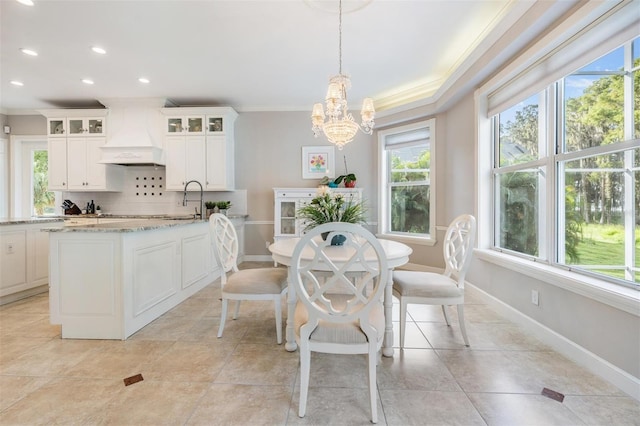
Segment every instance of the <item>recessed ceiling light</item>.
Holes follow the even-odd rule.
[[[20,3],[24,5],[31,6],[35,5],[34,4],[32,0],[16,0]]]
[[[106,50],[101,47],[97,46],[93,46],[92,48],[91,46],[91,50],[96,53],[101,54],[106,54]]]
[[[31,56],[38,56],[38,54],[36,51],[29,49],[25,48],[21,48],[20,51],[25,54]]]
[[[10,81],[11,84],[17,86],[24,86],[24,84],[22,82],[14,80]]]
[[[94,83],[94,81],[90,79],[82,79],[82,82],[88,85],[93,85]]]
[[[150,80],[146,78],[142,77],[137,80],[141,83],[147,84],[150,83]]]

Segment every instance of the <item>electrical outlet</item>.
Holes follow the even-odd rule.
[[[270,242],[269,241],[265,241],[265,247],[268,249],[270,245]]]
[[[539,306],[539,294],[537,290],[532,290],[531,293],[531,303],[537,306]]]

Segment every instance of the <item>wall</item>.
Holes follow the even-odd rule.
[[[8,122],[11,128],[11,135],[46,135],[46,118],[41,115],[10,115]]]
[[[273,187],[316,187],[320,181],[302,179],[302,166],[301,162],[302,146],[328,145],[326,138],[322,135],[315,139],[312,132],[309,111],[303,112],[242,112],[236,122],[236,186],[247,190],[248,218],[246,224],[245,251],[248,255],[270,257],[264,242],[273,242],[273,224],[274,206]],[[369,213],[369,222],[373,223],[377,220],[376,167],[377,169],[376,139],[372,136],[359,133],[354,140],[341,151],[335,150],[337,176],[344,173],[344,159],[346,155],[348,171],[357,175],[357,186],[363,188],[363,194]]]
[[[0,217],[7,217],[9,209],[9,190],[8,186],[9,182],[9,148],[8,143],[9,135],[4,133],[4,126],[8,124],[8,116],[0,113],[0,190]]]

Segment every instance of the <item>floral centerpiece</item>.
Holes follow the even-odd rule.
[[[309,203],[298,209],[297,214],[298,218],[304,219],[305,225],[305,231],[325,223],[334,222],[343,222],[360,224],[365,222],[365,209],[362,202],[357,202],[347,201],[342,194],[332,194],[328,188],[323,188],[317,194]],[[331,245],[340,245],[346,240],[344,236],[337,235],[332,238]],[[325,240],[327,236],[323,234]]]

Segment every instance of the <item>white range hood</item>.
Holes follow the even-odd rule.
[[[109,109],[108,124],[108,132],[106,144],[101,148],[102,154],[100,163],[107,164],[130,165],[164,165],[165,161],[161,133],[163,118],[161,110],[165,105],[166,100],[161,98],[120,98],[116,99],[99,99],[101,103]]]

